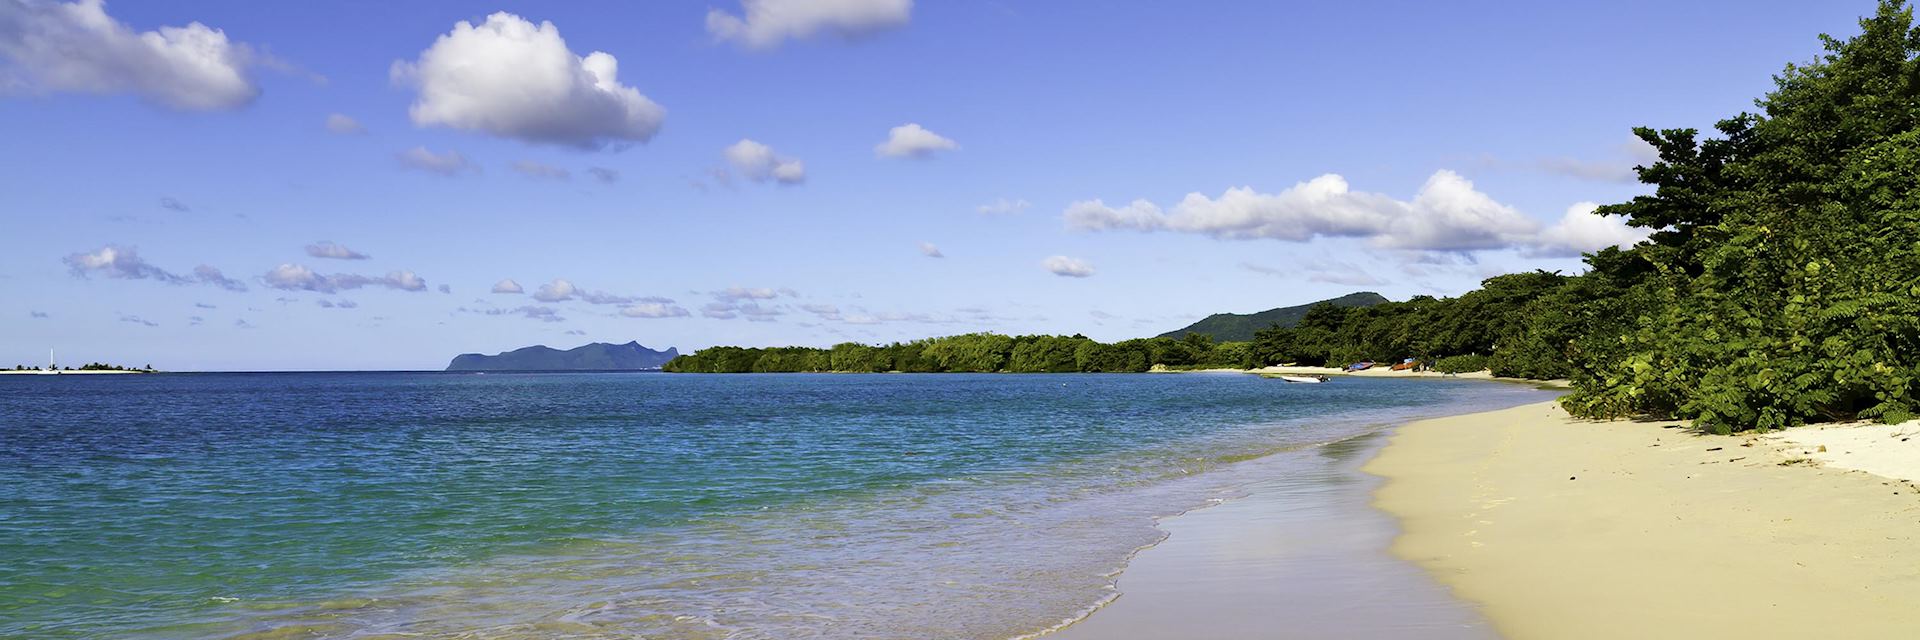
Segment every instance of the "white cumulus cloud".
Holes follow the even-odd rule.
[[[1262,193],[1247,187],[1231,188],[1216,198],[1193,192],[1168,209],[1141,199],[1116,208],[1098,200],[1075,202],[1063,214],[1068,227],[1080,230],[1108,230],[1171,231],[1201,234],[1223,239],[1272,239],[1301,242],[1320,237],[1365,238],[1381,248],[1442,251],[1462,251],[1508,247],[1527,240],[1540,227],[1536,221],[1474,189],[1472,183],[1454,172],[1444,170],[1434,173],[1409,202],[1384,195],[1351,190],[1345,178],[1330,173],[1274,194]]]
[[[541,286],[531,295],[537,300],[544,302],[557,302],[571,299],[579,291],[570,281],[563,279],[555,279]]]
[[[1598,205],[1591,202],[1581,202],[1570,206],[1561,219],[1539,233],[1537,241],[1530,254],[1542,257],[1573,257],[1614,246],[1627,247],[1646,239],[1649,234],[1647,230],[1628,226],[1623,216],[1602,216],[1595,213]]]
[[[945,258],[944,253],[935,245],[929,242],[921,242],[919,246],[921,252],[924,256],[932,258]]]
[[[132,94],[152,103],[183,110],[235,109],[252,103],[261,92],[250,71],[273,62],[243,43],[231,41],[223,31],[197,22],[139,32],[107,14],[104,0],[80,0],[71,3],[46,0],[0,0],[0,91],[23,90],[30,92],[79,92],[101,94]]]
[[[774,47],[789,39],[803,39],[819,34],[830,34],[851,38],[905,25],[910,19],[913,0],[742,0],[742,16],[717,9],[710,10],[706,18],[706,29],[718,40],[735,42],[748,47],[762,49]]]
[[[524,292],[523,287],[513,279],[503,279],[493,285],[491,289],[491,293],[502,294],[519,294]]]
[[[916,123],[910,123],[890,128],[887,140],[875,146],[875,153],[880,156],[902,158],[922,158],[927,157],[938,151],[955,149],[959,146],[955,141],[928,130]]]
[[[1065,256],[1056,255],[1047,258],[1040,263],[1046,270],[1058,276],[1080,278],[1088,277],[1094,275],[1094,269],[1090,264],[1082,260]]]
[[[413,61],[396,61],[389,72],[394,81],[419,92],[408,113],[415,125],[444,126],[532,142],[590,149],[647,141],[655,135],[664,120],[665,110],[633,87],[618,82],[618,62],[612,54],[596,51],[580,57],[571,51],[552,22],[534,23],[511,13],[497,12],[478,26],[462,20]]]
[[[805,181],[805,171],[803,163],[799,160],[778,155],[770,146],[749,139],[743,139],[723,150],[723,155],[736,172],[755,182],[774,180],[781,184],[798,184]]]

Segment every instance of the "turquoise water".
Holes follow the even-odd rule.
[[[771,375],[343,373],[0,377],[0,637],[637,637],[698,638],[1017,637],[1059,625],[1111,597],[1114,574],[1133,551],[1162,537],[1152,520],[1234,495],[1249,479],[1220,471],[1242,460],[1335,441],[1413,417],[1515,405],[1551,396],[1522,386],[1442,380],[1340,380],[1326,385],[1291,385],[1244,375]]]

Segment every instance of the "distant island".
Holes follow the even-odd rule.
[[[0,374],[133,374],[159,373],[150,364],[140,368],[95,362],[77,367],[61,367],[51,364],[46,367],[42,367],[30,365],[17,365],[10,369],[0,369]]]
[[[494,355],[471,353],[459,355],[450,362],[445,371],[600,371],[623,370],[657,370],[679,355],[676,349],[671,347],[663,351],[652,350],[635,341],[624,344],[592,343],[564,351],[541,345],[536,345]]]
[[[1256,331],[1276,325],[1283,328],[1294,328],[1310,309],[1322,304],[1349,308],[1366,307],[1388,302],[1387,298],[1376,292],[1364,291],[1317,302],[1287,307],[1277,308],[1250,314],[1216,313],[1181,329],[1164,333],[1156,337],[1181,339],[1190,334],[1206,334],[1219,341],[1226,342],[1254,341]]]

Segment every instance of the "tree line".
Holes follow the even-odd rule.
[[[1850,40],[1821,36],[1826,52],[1809,63],[1787,65],[1753,111],[1723,119],[1704,137],[1699,130],[1636,128],[1634,134],[1658,150],[1658,160],[1635,170],[1652,193],[1598,209],[1651,233],[1644,243],[1587,254],[1585,274],[1527,273],[1495,277],[1456,299],[1421,298],[1354,309],[1315,307],[1295,327],[1262,329],[1253,342],[1217,344],[1132,340],[1106,345],[1080,337],[974,334],[882,346],[843,344],[826,350],[715,348],[669,364],[669,370],[972,371],[1139,371],[1155,363],[1322,364],[1417,357],[1464,366],[1482,362],[1497,374],[1533,378],[1567,377],[1574,388],[1561,402],[1574,415],[1599,418],[1634,416],[1689,419],[1710,430],[1774,429],[1816,421],[1860,419],[1900,422],[1920,414],[1920,32],[1904,2],[1884,0]]]
[[[1102,343],[1083,336],[967,334],[880,345],[847,342],[828,348],[792,347],[752,348],[721,346],[681,356],[665,365],[665,371],[700,373],[793,372],[1004,372],[1008,373],[1145,372],[1156,366],[1171,368],[1253,368],[1271,365],[1340,366],[1359,361],[1396,362],[1408,359],[1456,366],[1439,368],[1459,372],[1493,369],[1498,375],[1542,379],[1569,376],[1571,369],[1549,340],[1533,339],[1527,319],[1540,314],[1567,314],[1565,297],[1555,295],[1576,278],[1540,271],[1488,278],[1481,288],[1457,298],[1422,297],[1355,308],[1322,303],[1309,309],[1294,327],[1271,326],[1256,332],[1253,342],[1216,342],[1206,333],[1191,333],[1179,339],[1160,337]]]
[[[879,345],[848,342],[828,348],[794,347],[755,348],[718,346],[679,356],[665,365],[664,371],[693,373],[802,372],[973,372],[986,373],[1145,372],[1155,364],[1178,368],[1207,367],[1247,368],[1255,365],[1250,342],[1216,342],[1204,334],[1192,334],[1182,339],[1146,338],[1104,344],[1083,336],[1035,335],[1011,336],[993,333],[974,333]]]

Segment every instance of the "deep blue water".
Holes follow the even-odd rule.
[[[786,375],[312,373],[115,376],[0,376],[0,637],[241,637],[276,634],[357,637],[404,633],[436,637],[685,637],[689,638],[1010,637],[1045,629],[1111,595],[1112,573],[1134,549],[1159,539],[1152,520],[1232,494],[1243,479],[1214,471],[1239,461],[1342,439],[1401,419],[1540,401],[1550,394],[1518,386],[1447,380],[1341,380],[1325,385],[1293,385],[1242,375]]]

